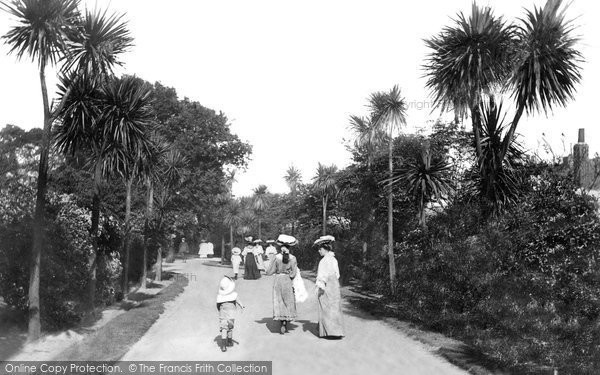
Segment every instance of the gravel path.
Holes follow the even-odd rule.
[[[278,333],[279,324],[272,321],[272,277],[263,276],[260,280],[238,280],[235,286],[241,300],[247,308],[237,317],[234,332],[234,347],[222,354],[218,345],[219,336],[217,312],[215,302],[218,284],[222,276],[232,274],[231,268],[220,266],[217,260],[192,259],[185,263],[177,264],[179,272],[188,277],[189,284],[180,296],[167,304],[165,311],[149,330],[122,359],[135,361],[150,360],[216,360],[260,360],[273,361],[273,374],[419,374],[451,375],[468,374],[428,351],[426,347],[385,324],[371,315],[357,309],[348,303],[344,304],[346,338],[339,340],[324,340],[317,337],[317,314],[316,300],[313,295],[305,302],[298,305],[298,320],[290,325],[290,332],[284,335]],[[308,292],[313,291],[314,283],[305,280]]]

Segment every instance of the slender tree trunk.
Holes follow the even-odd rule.
[[[393,294],[395,290],[396,269],[395,264],[394,250],[393,227],[393,193],[392,188],[393,166],[393,137],[390,137],[389,145],[388,150],[389,178],[388,187],[388,248],[389,264],[390,280],[391,290]]]
[[[323,218],[322,219],[322,235],[326,235],[327,233],[327,217],[326,213],[327,207],[327,195],[325,194],[322,199],[323,208],[322,211]]]
[[[476,155],[478,159],[482,156],[481,142],[480,130],[481,124],[481,116],[478,105],[471,109],[473,131],[475,140]]]
[[[126,180],[126,200],[125,223],[125,236],[123,245],[124,249],[124,259],[122,279],[122,288],[124,299],[127,295],[129,290],[129,284],[128,275],[130,259],[130,245],[131,225],[130,221],[131,213],[131,192],[133,181],[132,177]]]
[[[226,235],[222,234],[221,249],[221,264],[224,264],[225,262],[225,236]]]
[[[143,266],[141,279],[140,284],[140,288],[146,288],[147,284],[147,264],[148,242],[148,236],[150,221],[152,217],[153,207],[153,200],[154,202],[153,193],[153,183],[148,181],[147,204],[147,209],[145,221],[144,246],[143,244]]]
[[[45,213],[45,199],[47,183],[48,162],[49,154],[52,123],[45,76],[45,66],[41,66],[39,72],[42,95],[44,116],[44,126],[43,130],[38,171],[35,216],[33,226],[33,243],[32,247],[28,297],[29,304],[28,341],[35,341],[41,336],[40,303],[39,291],[42,245],[44,243]]]
[[[87,311],[93,318],[95,315],[95,298],[97,279],[97,260],[99,243],[98,242],[98,236],[100,212],[100,192],[102,177],[102,165],[98,160],[94,169],[93,194],[92,201],[91,222],[90,235],[91,235],[93,251],[88,258],[88,264],[89,272],[87,288],[87,295],[88,299],[87,304]]]
[[[234,226],[230,225],[230,248],[232,249],[234,246],[233,228],[233,227]]]
[[[507,153],[516,130],[516,128],[524,110],[524,106],[519,106],[516,112],[510,127],[502,143],[502,149],[501,160],[503,160]]]
[[[258,237],[260,240],[261,236],[261,218],[262,217],[258,216]]]
[[[162,281],[162,246],[159,246],[157,252],[155,276],[155,281]]]

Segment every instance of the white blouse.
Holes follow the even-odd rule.
[[[330,251],[320,260],[318,267],[316,283],[317,287],[324,290],[329,278],[332,277],[339,279],[340,274],[337,260],[335,256],[334,252]]]

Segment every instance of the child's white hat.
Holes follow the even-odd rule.
[[[234,291],[235,287],[235,283],[230,277],[226,276],[221,280],[217,297],[217,303],[228,302],[237,300],[237,292]]]

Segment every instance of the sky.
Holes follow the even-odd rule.
[[[136,44],[122,59],[124,66],[115,72],[133,74],[152,82],[157,81],[175,88],[181,98],[186,97],[227,115],[233,132],[254,146],[247,170],[238,172],[234,192],[237,196],[248,195],[260,184],[266,184],[271,192],[282,193],[288,190],[283,178],[290,164],[301,170],[303,182],[311,182],[319,162],[344,168],[352,161],[346,146],[353,138],[348,126],[350,115],[367,115],[366,105],[371,92],[390,90],[395,85],[399,86],[408,105],[406,133],[427,130],[441,114],[433,110],[421,68],[428,52],[423,41],[439,32],[459,12],[470,14],[471,0],[430,0],[405,2],[378,0],[355,1],[207,0],[83,0],[88,8],[100,7],[124,14]],[[598,39],[591,36],[600,34],[600,10],[593,0],[574,0],[567,13],[579,26],[575,32],[582,38],[579,47],[586,60],[582,65],[583,78],[572,103],[547,115],[539,114],[522,119],[517,130],[527,148],[545,153],[540,147],[543,133],[557,155],[567,155],[571,144],[577,143],[577,128],[585,128],[591,154],[600,151],[600,129],[597,125],[597,89],[600,85],[600,55]],[[8,46],[0,43],[0,126],[11,124],[27,129],[41,126],[43,117],[39,78],[36,65],[8,54]],[[523,7],[531,9],[533,5],[543,5],[544,1],[506,1],[479,1],[480,5],[491,5],[497,14],[514,21],[523,15]],[[0,11],[0,35],[4,35],[15,21]],[[48,90],[52,95],[56,90],[55,72],[48,71]]]

